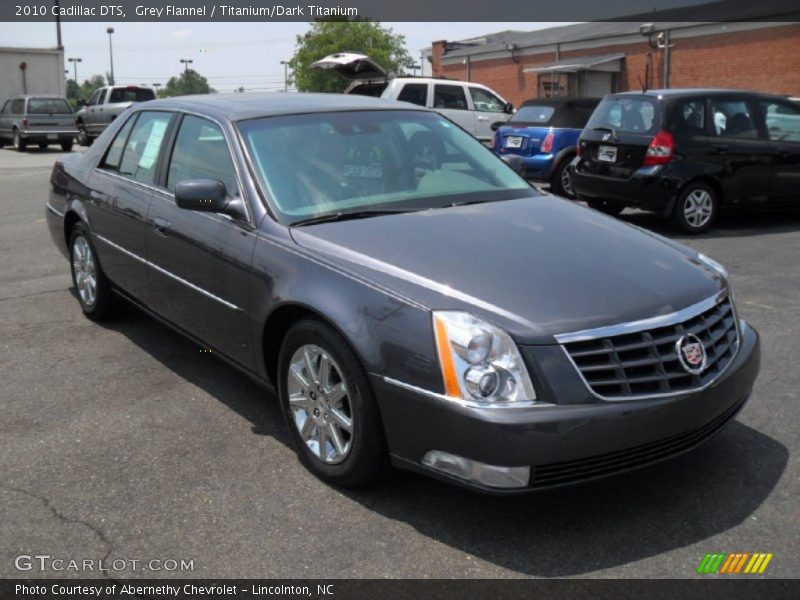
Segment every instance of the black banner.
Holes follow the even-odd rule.
[[[135,580],[98,579],[94,580],[0,580],[0,596],[3,600],[42,599],[74,600],[91,598],[123,600],[136,598],[158,600],[218,599],[265,598],[283,599],[308,598],[315,600],[392,600],[523,599],[552,598],[562,600],[576,598],[598,600],[688,600],[699,599],[796,600],[800,595],[800,580],[756,580],[741,578],[676,580],[380,580]]]
[[[764,0],[760,2],[748,0],[653,0],[646,2],[639,0],[571,0],[567,2],[544,0],[405,0],[267,0],[166,0],[6,0],[0,4],[0,21],[17,22],[54,20],[57,16],[63,21],[140,22],[247,22],[309,21],[328,18],[364,19],[382,21],[470,22],[517,21],[557,22],[562,21],[667,21],[684,22],[768,20],[782,22],[800,20],[800,7],[797,0]]]

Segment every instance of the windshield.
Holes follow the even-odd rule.
[[[338,112],[270,117],[244,121],[238,124],[260,184],[271,198],[283,221],[293,224],[322,216],[381,210],[421,210],[465,203],[494,201],[536,195],[532,187],[473,137],[436,113],[419,111],[379,111]]]
[[[586,126],[589,130],[597,128],[606,129],[612,129],[617,132],[654,134],[658,128],[659,120],[659,110],[657,101],[646,96],[611,96],[602,100],[593,113]]]
[[[510,121],[545,124],[549,121],[554,113],[555,109],[553,106],[541,105],[523,105],[513,116]]]
[[[73,110],[67,101],[61,98],[30,98],[28,102],[28,114],[72,114]]]

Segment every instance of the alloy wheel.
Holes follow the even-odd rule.
[[[565,167],[561,171],[560,179],[561,187],[566,196],[572,197],[575,195],[572,188],[571,179],[569,171],[569,168]]]
[[[80,236],[75,239],[73,246],[72,266],[74,279],[80,297],[84,304],[91,307],[96,302],[97,292],[97,275],[93,253],[85,237]]]
[[[287,380],[288,399],[293,421],[303,441],[315,456],[322,461],[329,464],[342,463],[351,451],[353,438],[353,414],[350,403],[348,387],[341,370],[330,354],[318,346],[307,343],[296,350],[289,361]]]
[[[685,199],[683,209],[685,219],[688,224],[695,228],[700,228],[706,225],[711,218],[714,211],[713,200],[709,192],[703,189],[696,189],[688,194]]]

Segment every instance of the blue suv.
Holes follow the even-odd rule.
[[[507,122],[498,122],[491,126],[495,132],[492,149],[500,157],[518,156],[522,158],[522,173],[526,178],[538,181],[549,182],[553,193],[574,199],[568,166],[575,156],[577,142],[583,128],[599,102],[599,98],[566,98],[558,98],[527,100]]]

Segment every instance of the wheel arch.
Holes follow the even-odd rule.
[[[723,188],[717,179],[712,176],[707,174],[703,174],[689,179],[681,186],[679,194],[683,192],[688,186],[694,183],[704,183],[710,186],[716,194],[719,207],[722,207],[724,200]]]

